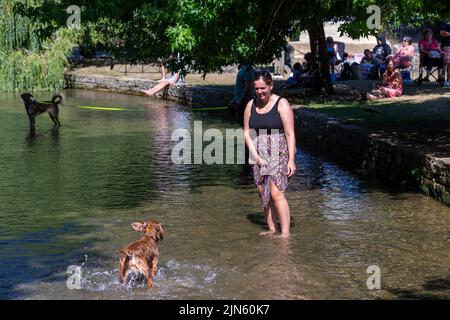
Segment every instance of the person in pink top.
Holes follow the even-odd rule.
[[[429,78],[432,67],[435,66],[440,70],[440,78],[444,77],[443,70],[443,60],[442,58],[444,54],[443,50],[440,47],[439,42],[435,39],[433,39],[433,34],[431,29],[427,28],[423,32],[423,39],[419,41],[419,49],[420,53],[421,65],[426,66],[427,73],[423,81],[429,81]]]
[[[402,95],[402,78],[401,74],[399,70],[395,68],[394,63],[392,57],[387,57],[387,68],[385,73],[383,74],[381,86],[378,86],[377,88],[366,94],[367,99],[371,100],[375,100],[383,98],[387,98],[398,97]]]
[[[404,37],[403,39],[402,46],[398,49],[397,53],[393,56],[393,60],[395,68],[402,67],[402,68],[406,68],[410,66],[411,64],[412,59],[414,55],[414,47],[410,44],[412,44],[412,39],[409,37]]]

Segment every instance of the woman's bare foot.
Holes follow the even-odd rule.
[[[274,235],[274,238],[286,239],[290,237],[290,233],[279,233],[281,234]]]
[[[275,230],[271,230],[267,231],[261,232],[259,234],[260,236],[271,235],[275,233],[277,231]]]
[[[366,97],[368,98],[366,99],[373,101],[378,99],[373,95],[368,93],[367,93]]]
[[[140,92],[142,92],[149,96],[153,96],[154,95],[150,93],[151,91],[151,89],[147,90],[143,90]]]

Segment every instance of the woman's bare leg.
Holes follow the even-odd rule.
[[[163,81],[161,80],[165,79],[166,75],[166,70],[163,64],[160,65],[160,69],[161,79],[158,81]]]
[[[373,95],[369,93],[367,95],[367,99],[371,101],[377,100],[378,98]]]
[[[270,229],[268,231],[260,232],[260,235],[263,235],[272,234],[276,232],[276,218],[275,211],[273,206],[273,202],[274,201],[270,200],[268,207],[263,210],[268,229]],[[262,192],[262,189],[259,185],[258,187],[258,191],[261,196]]]
[[[157,85],[153,87],[148,90],[141,91],[144,93],[150,96],[152,96],[159,92],[160,91],[164,90],[168,85],[170,85],[169,81],[165,80],[160,81]]]
[[[271,196],[273,202],[276,215],[280,221],[281,229],[281,236],[285,237],[289,236],[290,230],[289,232],[290,226],[290,211],[288,203],[283,192],[280,191],[273,181],[270,181]]]

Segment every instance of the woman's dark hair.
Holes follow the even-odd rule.
[[[429,28],[425,28],[422,33],[425,38],[428,33],[432,35],[433,35],[433,33],[431,29]]]
[[[305,54],[304,57],[305,61],[309,63],[313,63],[315,59],[314,55],[310,52],[309,52]]]
[[[391,55],[387,57],[386,60],[386,66],[389,62],[393,61],[393,55],[392,57]]]
[[[260,80],[262,79],[267,85],[271,85],[273,82],[271,75],[269,71],[265,69],[259,69],[254,72],[255,80],[255,81]]]
[[[302,67],[300,63],[298,62],[293,65],[293,70],[301,70],[301,66]]]

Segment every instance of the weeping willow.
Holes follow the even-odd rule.
[[[12,91],[55,90],[64,87],[64,69],[68,62],[67,58],[70,54],[74,41],[74,31],[61,28],[55,33],[51,39],[40,39],[36,32],[36,27],[34,23],[30,18],[22,16],[16,12],[15,7],[18,3],[27,6],[37,6],[43,1],[21,0],[0,0],[0,91]]]

